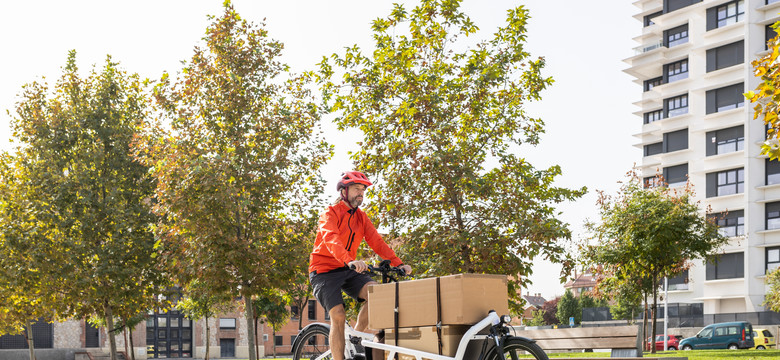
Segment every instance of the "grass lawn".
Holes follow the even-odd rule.
[[[675,351],[659,352],[655,354],[651,354],[648,352],[643,353],[645,357],[686,357],[690,360],[709,360],[732,359],[748,360],[753,359],[780,359],[780,350],[693,350],[689,351]],[[604,352],[596,352],[594,353],[547,353],[551,359],[557,358],[586,357],[602,357],[606,358],[610,357],[610,353]]]

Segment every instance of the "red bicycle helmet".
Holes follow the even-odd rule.
[[[347,187],[352,184],[356,183],[365,185],[367,187],[372,185],[371,181],[362,172],[356,171],[348,171],[343,173],[337,185],[337,191]]]

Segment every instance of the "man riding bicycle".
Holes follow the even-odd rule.
[[[362,203],[364,191],[372,184],[362,172],[350,171],[343,174],[337,185],[340,196],[339,202],[329,208],[320,216],[318,231],[313,250],[310,256],[310,281],[315,297],[330,315],[331,323],[329,338],[332,360],[343,360],[345,343],[344,328],[346,317],[341,291],[360,302],[367,301],[368,286],[377,283],[368,275],[362,273],[369,268],[364,261],[355,259],[360,244],[363,239],[382,258],[390,261],[392,266],[398,266],[408,274],[411,273],[411,267],[403,264],[392,249],[386,244],[364,212],[358,208]],[[366,330],[368,319],[367,307],[365,303],[359,312],[355,330],[362,331]]]

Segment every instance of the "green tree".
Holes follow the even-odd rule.
[[[575,324],[581,323],[582,312],[579,299],[573,296],[575,295],[568,288],[558,303],[556,314],[559,323],[564,324],[569,324],[570,317],[574,317]]]
[[[261,294],[254,299],[253,304],[256,315],[254,325],[257,330],[258,321],[271,325],[274,339],[277,331],[281,330],[284,325],[289,321],[291,313],[288,308],[290,298],[278,290],[264,290]],[[299,306],[299,319],[302,318],[303,308]],[[273,357],[276,358],[276,346],[274,341],[273,352]]]
[[[579,298],[580,307],[583,309],[587,308],[604,307],[608,306],[607,302],[605,299],[592,296],[590,293],[583,293]]]
[[[652,335],[654,339],[656,320],[655,313],[661,281],[665,276],[674,277],[690,266],[689,261],[693,259],[705,258],[727,243],[729,239],[721,234],[714,220],[701,214],[698,202],[693,202],[693,193],[690,186],[677,190],[666,187],[644,188],[641,179],[631,172],[627,181],[623,183],[617,197],[613,198],[601,193],[598,201],[601,220],[599,224],[586,224],[593,235],[588,244],[583,245],[583,253],[586,264],[603,266],[602,275],[616,277],[618,283],[637,282],[641,277],[643,286],[650,284]]]
[[[641,288],[642,279],[633,280],[626,282],[622,282],[616,277],[607,276],[599,281],[596,287],[597,293],[602,300],[608,298],[613,300],[613,304],[609,305],[610,313],[614,319],[627,320],[628,324],[632,324],[637,315],[641,312],[641,306],[644,301],[652,291],[649,287]],[[647,316],[643,320],[646,329],[646,324]]]
[[[586,189],[571,190],[553,186],[554,178],[562,173],[559,166],[538,170],[518,154],[522,145],[536,145],[543,131],[543,121],[529,116],[524,109],[523,103],[540,99],[540,93],[553,82],[540,73],[546,62],[541,58],[533,58],[525,50],[527,11],[523,6],[507,11],[507,25],[499,28],[493,38],[469,47],[465,38],[476,35],[478,28],[459,8],[459,1],[424,0],[410,12],[397,3],[390,16],[373,21],[375,50],[367,56],[356,46],[321,62],[323,96],[337,115],[335,121],[340,129],[359,128],[365,136],[358,151],[352,154],[356,167],[377,179],[366,195],[372,199],[368,212],[375,222],[390,229],[390,235],[403,243],[402,258],[427,275],[462,273],[493,273],[510,275],[509,291],[513,312],[520,312],[519,287],[527,283],[533,261],[539,255],[567,266],[563,240],[571,237],[567,225],[558,219],[554,204],[579,198]],[[343,71],[342,81],[334,81],[337,71]]]
[[[287,298],[290,305],[294,306],[302,312],[304,312],[309,300],[313,298],[312,290],[309,281],[309,257],[314,244],[318,227],[319,216],[316,211],[312,211],[304,218],[295,224],[296,228],[293,232],[299,236],[301,245],[294,249],[292,264],[294,278],[281,289]],[[298,316],[298,329],[302,330],[302,322],[303,316]]]
[[[157,227],[157,232],[182,284],[195,277],[206,284],[209,292],[241,296],[245,302],[246,321],[250,325],[254,319],[252,299],[266,289],[278,289],[293,279],[295,253],[303,244],[293,225],[311,207],[318,207],[317,197],[321,192],[320,168],[331,155],[331,147],[323,141],[319,130],[320,110],[315,104],[304,76],[294,76],[278,59],[284,46],[270,37],[265,29],[241,18],[227,1],[223,16],[209,18],[213,21],[207,28],[203,47],[199,46],[176,80],[165,73],[154,91],[155,103],[162,115],[139,143],[139,157],[151,168],[150,173],[158,181],[154,209],[163,218]],[[248,328],[249,359],[256,359],[254,328]]]
[[[780,38],[777,36],[767,42],[770,51],[765,55],[751,62],[755,76],[760,78],[760,82],[754,91],[748,91],[745,96],[751,103],[755,103],[754,108],[754,119],[763,118],[764,124],[768,126],[767,135],[767,139],[762,145],[761,155],[768,155],[770,159],[776,160],[780,155],[780,144],[777,139],[780,139],[780,120],[777,115],[780,114],[780,80],[780,64],[777,60],[780,55]],[[776,33],[780,22],[771,25]]]
[[[233,298],[227,293],[216,293],[208,291],[208,284],[194,278],[183,290],[183,297],[176,305],[177,309],[189,319],[194,320],[204,319],[206,330],[206,346],[204,360],[208,360],[210,355],[210,330],[209,319],[220,313],[231,311],[233,307]]]
[[[140,79],[136,74],[129,75],[109,56],[101,69],[94,68],[84,80],[79,76],[75,51],[71,51],[61,77],[50,94],[47,83],[34,82],[24,86],[12,123],[14,134],[20,145],[15,149],[18,163],[17,185],[29,200],[30,220],[42,228],[43,234],[30,238],[32,247],[45,250],[34,253],[32,259],[51,288],[42,290],[48,293],[54,292],[67,310],[65,317],[85,318],[96,316],[103,318],[108,329],[111,359],[116,360],[114,319],[131,316],[152,307],[158,293],[167,287],[167,276],[158,267],[158,252],[150,225],[156,221],[145,203],[151,198],[154,183],[147,173],[147,168],[133,159],[130,146],[145,118],[147,100]]]
[[[776,312],[780,312],[780,268],[774,270],[767,274],[766,281],[770,288],[766,295],[766,298],[763,304],[771,310]]]
[[[533,311],[533,318],[527,323],[524,325],[531,326],[541,326],[546,325],[544,318],[544,310],[540,309],[538,309]]]
[[[50,277],[41,271],[41,264],[36,262],[39,253],[47,253],[50,249],[44,246],[46,230],[42,225],[36,223],[31,201],[22,190],[17,179],[19,169],[17,159],[11,154],[4,152],[0,154],[0,230],[0,293],[0,334],[24,334],[27,340],[30,359],[35,360],[35,346],[33,340],[31,327],[34,319],[54,320],[58,311],[62,311]]]

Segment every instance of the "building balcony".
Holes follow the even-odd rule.
[[[635,47],[634,50],[635,55],[641,55],[657,49],[663,48],[664,47],[663,42],[660,38],[658,40]]]

